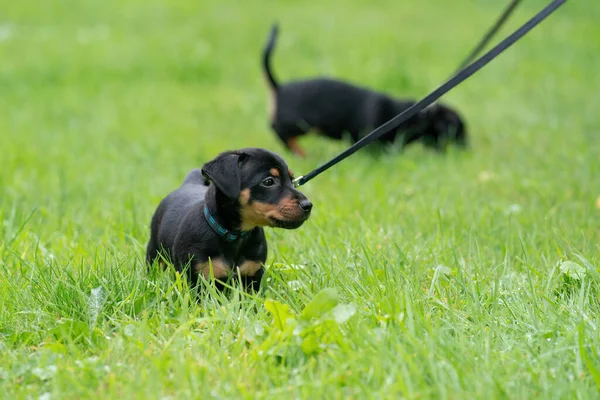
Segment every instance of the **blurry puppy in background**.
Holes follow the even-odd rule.
[[[278,24],[273,24],[262,57],[262,64],[270,95],[269,119],[271,126],[287,149],[300,156],[305,156],[305,151],[300,147],[297,138],[313,130],[327,137],[339,140],[348,135],[353,143],[361,139],[364,135],[398,115],[416,102],[411,100],[398,100],[386,95],[341,81],[328,78],[315,78],[279,84],[274,76],[271,66],[271,56],[275,46],[278,33]],[[444,150],[448,144],[454,143],[462,147],[467,146],[467,136],[465,124],[456,111],[442,104],[434,104],[407,121],[394,131],[379,138],[380,143],[407,145],[416,142],[438,150]]]

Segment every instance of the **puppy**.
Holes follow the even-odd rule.
[[[171,261],[179,272],[187,271],[191,284],[196,285],[200,278],[216,278],[216,287],[223,289],[222,282],[241,275],[243,286],[258,291],[264,271],[263,265],[267,257],[267,244],[263,227],[274,227],[286,229],[297,229],[310,217],[312,203],[302,193],[295,189],[292,182],[293,176],[284,160],[276,154],[263,149],[248,148],[240,150],[224,152],[198,170],[192,170],[185,179],[182,185],[161,201],[152,219],[150,240],[147,246],[146,261],[151,264],[162,256]]]
[[[313,129],[326,136],[338,140],[347,134],[353,143],[413,105],[415,101],[394,99],[386,95],[337,80],[322,78],[303,80],[280,85],[275,78],[270,65],[271,55],[274,49],[278,32],[278,25],[274,24],[272,28],[263,52],[263,68],[270,94],[271,102],[269,112],[270,124],[286,148],[303,157],[306,152],[298,145],[297,138]],[[446,106],[438,104],[429,107],[404,123],[396,130],[380,138],[381,143],[399,143],[403,146],[418,141],[431,148],[443,150],[450,141],[463,147],[467,144],[465,124],[457,112]]]

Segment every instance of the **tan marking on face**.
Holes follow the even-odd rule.
[[[242,205],[240,212],[242,224],[241,229],[245,231],[250,230],[258,226],[274,226],[273,222],[269,218],[271,217],[281,219],[280,214],[277,209],[277,205],[254,201],[250,204]]]
[[[296,155],[301,157],[305,157],[306,155],[305,151],[301,148],[297,142],[297,138],[291,138],[287,140],[287,145],[290,150]]]
[[[212,277],[219,279],[227,278],[231,271],[231,267],[220,259],[218,258],[210,259],[205,262],[198,263],[194,265],[194,270],[197,274],[201,274],[204,278],[209,279],[211,276],[211,266],[212,268]]]
[[[290,169],[288,169],[288,174],[291,180],[292,179],[293,181],[294,177],[294,174],[292,170]]]
[[[250,189],[242,189],[240,193],[239,202],[241,206],[247,205],[250,199]]]
[[[279,170],[276,168],[271,168],[270,171],[269,171],[271,175],[275,177],[279,177],[280,175]]]
[[[298,205],[298,201],[290,197],[286,197],[281,200],[278,204],[279,213],[280,217],[277,219],[288,220],[297,220],[300,218],[304,217],[304,213]]]
[[[259,271],[262,266],[262,263],[257,261],[244,261],[239,267],[239,272],[241,276],[253,276]]]
[[[304,213],[298,206],[297,200],[292,199],[292,197],[286,197],[276,204],[271,204],[255,201],[249,204],[248,203],[242,206],[240,213],[242,221],[242,230],[250,230],[258,226],[269,226],[274,227],[276,224],[273,219],[281,221],[296,221],[304,217]]]

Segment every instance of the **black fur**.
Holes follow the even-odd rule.
[[[230,267],[231,276],[235,276],[241,266],[248,261],[263,264],[267,257],[267,246],[263,226],[270,226],[291,229],[299,227],[310,215],[312,204],[303,194],[295,189],[287,165],[278,155],[262,149],[250,148],[225,152],[203,166],[202,170],[192,170],[185,179],[182,185],[161,201],[152,219],[150,240],[147,246],[146,261],[151,264],[162,257],[173,262],[176,269],[181,272],[186,271],[192,284],[196,285],[201,274],[193,267],[199,263],[205,263],[210,259],[213,264],[217,261]],[[247,222],[242,210],[256,206],[261,204],[264,210],[279,210],[286,205],[287,209],[262,223]],[[205,204],[218,224],[230,231],[239,233],[243,226],[251,226],[245,236],[229,241],[217,234],[207,221],[204,214]],[[250,275],[241,277],[245,286],[258,290],[264,271],[262,267]],[[272,174],[273,168],[278,171],[279,177]],[[246,198],[242,200],[241,191],[245,191]],[[212,183],[206,186],[207,179]]]
[[[415,101],[394,99],[390,96],[334,79],[318,78],[279,84],[272,71],[270,59],[275,46],[278,30],[277,23],[272,28],[263,53],[263,66],[266,80],[271,92],[273,107],[270,125],[287,148],[302,156],[304,151],[296,144],[295,139],[313,129],[326,136],[338,140],[348,135],[354,143],[377,127],[383,124],[413,105]],[[380,141],[384,143],[394,143],[399,141],[403,146],[419,140],[427,146],[440,150],[444,149],[448,143],[453,142],[464,147],[467,143],[465,124],[456,111],[445,105],[434,104],[403,124],[395,131],[383,136]]]

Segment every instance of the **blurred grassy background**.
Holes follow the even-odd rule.
[[[416,146],[399,155],[374,156],[361,152],[303,188],[315,205],[313,218],[297,232],[268,231],[272,265],[306,265],[299,277],[272,267],[265,297],[276,297],[298,312],[321,288],[337,287],[344,302],[358,305],[359,313],[343,331],[351,344],[349,349],[330,349],[316,357],[301,356],[289,365],[275,365],[260,356],[245,358],[243,349],[217,339],[216,333],[237,336],[234,319],[242,317],[249,327],[270,324],[260,299],[241,304],[189,304],[180,297],[169,304],[173,282],[169,276],[148,278],[141,262],[152,212],[162,197],[180,183],[186,173],[226,149],[257,145],[285,154],[267,124],[267,96],[258,58],[271,23],[277,19],[282,27],[273,65],[280,81],[326,74],[402,97],[420,98],[449,76],[506,4],[487,0],[463,0],[451,3],[337,0],[327,2],[107,1],[0,2],[0,349],[0,378],[5,392],[15,397],[46,393],[59,397],[133,395],[189,397],[204,395],[267,397],[284,394],[338,398],[345,396],[465,398],[472,397],[551,398],[596,393],[592,372],[576,351],[578,326],[591,330],[590,345],[597,345],[597,283],[593,271],[599,266],[600,124],[597,109],[600,102],[600,6],[592,2],[570,2],[494,62],[442,100],[458,108],[468,122],[472,151],[439,156]],[[285,156],[298,176],[338,153],[346,145],[311,136],[303,141],[311,156],[303,160]],[[188,347],[150,345],[145,352],[135,350],[160,336],[175,343],[190,322],[206,318],[224,324],[207,328],[190,353],[177,358]],[[55,334],[65,320],[87,324],[90,290],[101,286],[109,303],[89,330]],[[593,267],[578,287],[579,302],[563,293],[565,278],[556,267],[564,259]],[[110,344],[94,337],[122,337],[123,328],[146,318],[139,344]],[[544,1],[525,1],[499,36],[505,35],[544,6]],[[78,369],[76,361],[93,355],[119,374]],[[195,379],[170,384],[169,368],[185,373],[205,371]],[[45,355],[48,342],[66,346],[59,361]],[[45,380],[32,370],[59,364],[59,373]],[[450,271],[437,292],[439,265]],[[181,324],[161,325],[167,315],[179,315]]]

